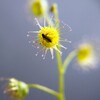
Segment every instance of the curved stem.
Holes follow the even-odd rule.
[[[58,93],[55,91],[51,89],[41,85],[37,84],[28,84],[29,88],[35,88],[45,92],[50,94],[58,98],[59,97],[59,93]]]
[[[69,54],[65,60],[63,64],[64,72],[65,73],[70,63],[76,55],[76,51],[75,50],[70,53]]]

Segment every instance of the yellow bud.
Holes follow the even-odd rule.
[[[46,0],[33,0],[35,1],[31,2],[30,8],[31,12],[34,16],[42,16],[46,14],[48,9],[48,4]]]
[[[53,13],[57,13],[57,4],[53,4],[50,9],[51,12]]]

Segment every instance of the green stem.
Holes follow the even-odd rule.
[[[65,100],[65,96],[64,85],[64,74],[62,61],[61,54],[60,53],[56,51],[56,55],[58,67],[59,77],[59,95],[57,96],[58,98],[58,100]],[[54,15],[55,19],[54,18],[56,26],[57,27],[59,27],[59,21],[58,23],[59,19],[58,14],[58,10],[56,7],[56,13],[54,13],[55,17]],[[48,15],[45,17],[49,25],[50,24],[52,27],[54,25],[52,21],[52,19],[51,21]],[[59,49],[60,51],[60,46]]]
[[[64,85],[64,74],[63,73],[59,73],[59,94],[60,92],[59,100],[65,100],[65,96]]]
[[[59,95],[60,93],[59,98],[58,100],[65,100],[65,96],[64,85],[64,77],[63,66],[62,61],[61,54],[58,54],[60,53],[56,51],[56,54],[58,66],[59,78]],[[59,27],[59,20],[58,9],[56,5],[56,12],[54,12],[55,18],[56,27]],[[60,50],[61,50],[60,46],[59,49]]]
[[[41,85],[37,84],[28,84],[29,88],[35,88],[45,92],[50,94],[58,98],[59,97],[59,93],[58,93],[55,91],[51,89]]]
[[[70,53],[69,54],[65,60],[63,64],[64,72],[65,73],[70,63],[76,55],[76,51],[75,50]]]
[[[61,69],[62,65],[62,62],[61,55],[57,50],[56,52],[56,56],[57,60],[58,68],[59,73],[62,72],[62,67]],[[60,49],[60,48],[59,47],[59,49]]]
[[[53,26],[54,24],[51,19],[48,15],[49,14],[45,14],[44,18],[45,18],[48,24],[48,25]]]
[[[61,56],[57,51],[56,54],[58,66],[59,78],[59,99],[57,100],[65,100],[65,98],[64,93],[65,95],[64,90],[64,76],[62,62]]]

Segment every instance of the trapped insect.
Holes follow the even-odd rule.
[[[48,42],[52,42],[52,40],[48,37],[46,35],[42,34],[43,39],[44,39]]]

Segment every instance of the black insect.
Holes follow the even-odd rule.
[[[48,42],[52,42],[50,38],[43,34],[42,35],[43,39],[44,39]]]

